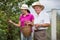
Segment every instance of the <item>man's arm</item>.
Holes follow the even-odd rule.
[[[47,23],[44,24],[35,24],[36,29],[38,27],[49,27],[51,25]]]

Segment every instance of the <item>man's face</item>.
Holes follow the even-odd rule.
[[[38,14],[42,11],[40,6],[35,6],[34,8],[36,12],[37,14],[38,12]]]

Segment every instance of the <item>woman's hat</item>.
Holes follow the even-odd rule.
[[[28,5],[26,4],[22,4],[21,8],[19,9],[28,9]]]
[[[34,2],[32,5],[33,9],[35,6],[40,6],[42,9],[43,11],[44,7],[43,4],[42,6],[40,2]]]

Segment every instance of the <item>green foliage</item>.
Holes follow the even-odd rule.
[[[19,15],[20,15],[20,10],[17,5],[18,5],[18,2],[16,2],[12,0],[9,0],[9,1],[8,0],[7,1],[3,1],[1,0],[1,2],[0,2],[1,4],[0,4],[0,40],[17,40],[18,38],[20,38],[20,34],[19,34],[20,29],[11,24],[8,22],[8,19],[10,19],[16,22],[17,24],[19,19]],[[15,9],[13,11],[13,6]],[[16,9],[16,10],[15,10]]]
[[[20,28],[17,27],[8,22],[8,19],[10,19],[16,23],[18,23],[20,14],[21,13],[19,7],[18,8],[18,3],[22,3],[21,2],[26,0],[0,0],[0,40],[18,40],[20,37]],[[31,5],[35,0],[31,0],[25,3],[29,4],[27,5]],[[38,0],[36,0],[36,1],[37,1]]]
[[[17,40],[17,37],[18,39],[20,34],[19,33],[20,29],[17,27],[16,27],[13,25],[9,23],[8,23],[7,19],[8,20],[7,14],[1,11],[0,14],[0,40],[7,40],[8,35],[11,36],[12,34],[13,38],[11,39],[15,40],[16,39]],[[15,14],[14,12],[14,14],[10,16],[10,19],[16,22],[17,23],[18,23],[19,15],[21,14]]]
[[[40,1],[38,0],[30,0],[27,2],[25,3],[30,6],[33,2]]]

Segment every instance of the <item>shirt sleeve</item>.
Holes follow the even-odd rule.
[[[31,20],[34,20],[34,16],[32,14],[31,16]]]
[[[50,18],[48,14],[46,14],[44,18],[44,23],[49,23],[50,25]]]

